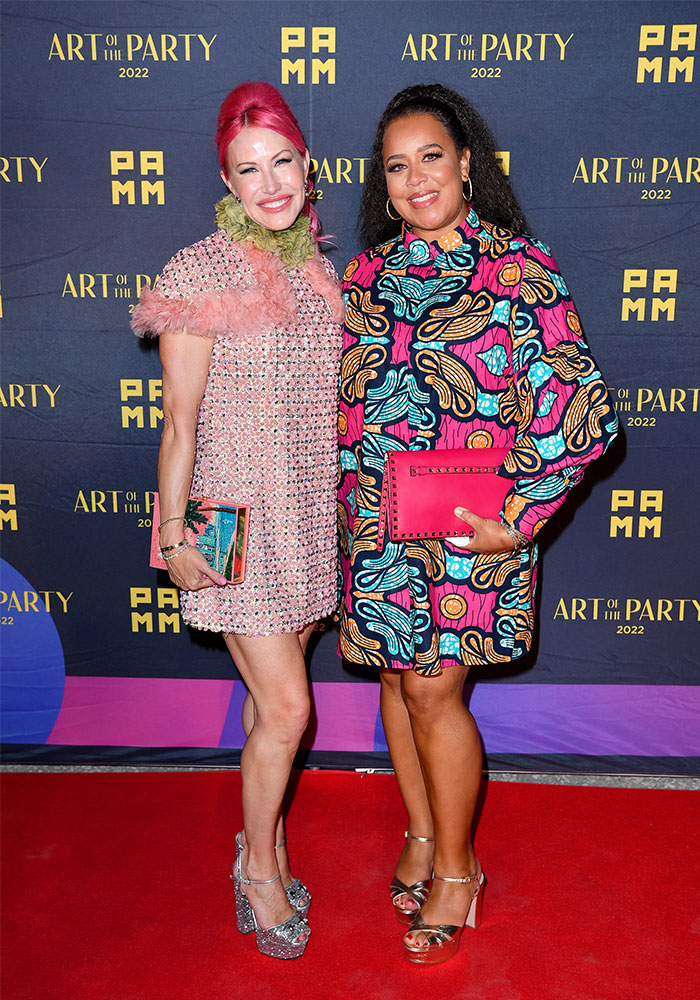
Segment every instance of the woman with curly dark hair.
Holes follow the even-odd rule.
[[[602,454],[617,433],[617,419],[605,385],[581,333],[578,316],[547,245],[525,234],[526,220],[509,183],[497,165],[493,136],[469,101],[441,85],[420,85],[403,90],[390,102],[379,122],[361,205],[360,228],[369,248],[348,264],[344,284],[346,304],[340,414],[340,513],[343,529],[344,603],[341,615],[341,651],[349,661],[377,666],[380,672],[382,717],[390,754],[408,816],[406,839],[391,886],[394,914],[410,927],[402,939],[408,959],[424,965],[445,961],[457,952],[462,928],[479,924],[484,876],[471,844],[471,829],[481,774],[481,745],[475,722],[463,703],[463,689],[470,666],[507,662],[525,654],[533,641],[537,535],[591,462]],[[435,537],[384,535],[383,517],[387,501],[387,456],[443,449],[492,449],[481,457],[497,455],[504,499],[499,514],[479,517],[465,496],[454,510],[453,529]],[[416,477],[406,503],[415,507],[424,482]]]
[[[528,232],[527,222],[507,177],[497,165],[495,141],[490,129],[472,105],[457,93],[439,84],[412,86],[396,95],[388,104],[378,124],[363,191],[359,217],[359,230],[366,246],[376,246],[397,235],[402,229],[403,219],[392,219],[386,211],[387,188],[383,155],[384,134],[388,125],[397,118],[405,116],[409,107],[414,109],[411,113],[432,115],[444,126],[458,149],[465,143],[470,152],[468,177],[471,182],[471,205],[481,218],[496,226],[518,233]]]

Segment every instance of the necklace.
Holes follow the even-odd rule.
[[[251,242],[258,248],[279,256],[284,263],[285,269],[302,268],[307,260],[314,258],[316,251],[316,243],[311,232],[309,216],[300,215],[291,227],[285,230],[277,231],[270,230],[251,220],[233,194],[229,194],[216,204],[216,225],[237,242]]]

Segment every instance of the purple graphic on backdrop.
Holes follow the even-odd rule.
[[[44,743],[51,732],[61,707],[65,682],[65,668],[62,644],[55,625],[42,600],[41,595],[16,569],[4,560],[0,560],[0,606],[2,610],[2,672],[0,680],[0,741],[15,743]]]

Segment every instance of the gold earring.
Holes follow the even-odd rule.
[[[314,184],[309,175],[306,175],[304,184],[305,198],[306,199],[311,202],[315,202],[319,197],[319,192],[315,189]]]
[[[465,180],[464,183],[468,182],[469,186],[469,195],[467,196],[463,189],[463,197],[467,204],[471,203],[473,196],[473,189],[471,180],[469,175]]]
[[[390,207],[391,201],[390,197],[387,197],[386,204],[386,213],[392,221],[398,221],[402,219],[401,215],[393,216],[390,211]]]

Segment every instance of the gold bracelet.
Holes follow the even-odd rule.
[[[185,515],[181,516],[175,516],[165,519],[162,523],[158,525],[158,531],[160,531],[164,525],[172,521],[181,520],[185,520]]]
[[[175,544],[163,547],[164,546],[160,546],[160,552],[163,553],[171,551],[182,546],[182,544],[185,540],[184,537],[182,541]]]

